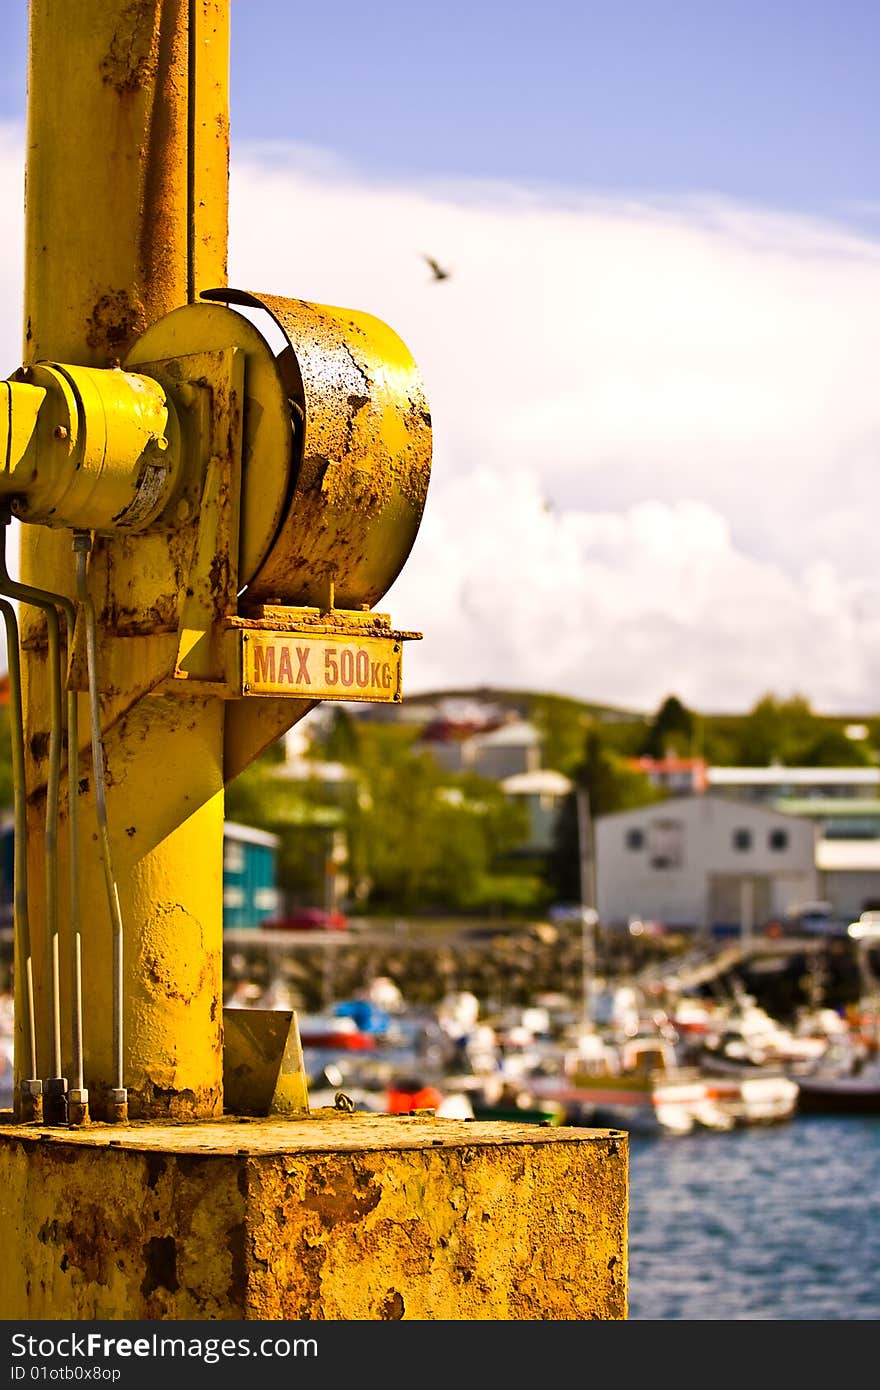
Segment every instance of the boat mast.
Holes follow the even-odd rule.
[[[582,939],[582,993],[583,1025],[586,1030],[592,1030],[592,998],[595,970],[595,930],[598,919],[596,908],[595,863],[592,814],[589,793],[585,784],[579,784],[576,789],[576,802],[580,880],[580,908]]]

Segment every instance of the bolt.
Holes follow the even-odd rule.
[[[107,1120],[111,1123],[124,1123],[128,1121],[128,1093],[126,1088],[114,1088],[109,1091],[107,1110]]]
[[[54,438],[60,441],[67,441],[69,438],[69,432],[66,426],[60,424],[55,427],[53,432]]]
[[[249,634],[245,632],[242,636],[242,640],[243,642],[247,642],[251,639],[249,639]]]
[[[249,693],[251,688],[249,683],[243,683],[243,693],[245,694]]]

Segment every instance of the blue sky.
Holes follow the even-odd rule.
[[[875,195],[878,141],[877,60],[880,53],[880,7],[871,3],[762,0],[612,3],[477,4],[458,1],[433,7],[396,3],[381,5],[285,6],[266,0],[236,0],[233,6],[233,128],[241,138],[265,135],[267,127],[300,140],[337,149],[362,167],[381,171],[526,179],[583,189],[662,194],[715,193],[823,215],[855,216],[855,205]]]
[[[229,283],[373,313],[397,330],[421,367],[434,421],[434,464],[425,515],[410,560],[380,606],[397,625],[426,634],[406,649],[405,691],[490,684],[541,689],[652,710],[670,692],[704,710],[746,709],[765,693],[805,695],[819,710],[876,712],[880,687],[880,586],[874,523],[880,507],[880,200],[879,5],[860,0],[742,3],[491,4],[294,6],[281,0],[232,0]],[[0,96],[0,353],[13,371],[21,345],[21,244],[26,4],[6,2]],[[450,280],[431,283],[425,252],[451,266]]]
[[[870,0],[620,0],[616,3],[482,3],[454,0],[432,7],[399,0],[371,5],[342,0],[331,6],[287,3],[283,0],[232,0],[231,101],[234,140],[285,138],[333,151],[367,174],[515,179],[596,192],[628,192],[640,195],[720,194],[783,209],[843,219],[874,229],[878,219],[880,6]],[[5,0],[0,116],[21,116],[25,99],[26,3]]]

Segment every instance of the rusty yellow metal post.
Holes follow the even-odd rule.
[[[20,599],[23,728],[12,735],[27,794],[27,882],[30,922],[16,909],[16,1114],[0,1123],[0,1317],[186,1319],[625,1318],[627,1142],[622,1132],[310,1110],[296,1015],[265,1014],[231,1022],[224,1045],[222,995],[222,861],[224,784],[321,699],[400,700],[402,642],[413,637],[373,610],[404,564],[421,519],[430,469],[431,417],[414,361],[395,334],[372,316],[226,286],[229,0],[30,0],[24,363],[0,388],[0,525],[14,512],[23,522],[19,587],[0,569],[0,605],[14,637],[10,598]],[[278,355],[238,306],[270,315],[286,342]],[[82,965],[84,1066],[80,1078],[73,985]],[[48,1101],[70,1104],[66,1117],[38,1110],[43,1078]],[[79,822],[78,876],[71,850],[71,809]],[[67,900],[78,883],[78,936]],[[75,759],[59,735],[78,729]],[[59,664],[69,701],[63,729]]]
[[[225,285],[228,205],[228,84],[229,0],[79,0],[31,0],[28,80],[24,364],[50,360],[105,368],[121,361],[141,333],[165,313],[196,298],[199,289]],[[222,1109],[222,911],[223,701],[150,694],[155,651],[162,640],[163,614],[156,611],[157,576],[150,570],[153,557],[124,538],[97,540],[90,567],[97,610],[109,826],[124,929],[123,953],[125,1078],[130,1115],[212,1116]],[[94,1115],[101,1118],[118,1080],[113,1031],[113,941],[100,839],[95,832],[94,780],[84,697],[80,696],[82,814],[81,871],[83,962],[86,983],[85,1076]],[[45,797],[50,710],[45,615],[23,606],[22,628],[31,910],[36,921],[44,911]],[[70,531],[24,526],[21,541],[22,580],[77,600]],[[37,1029],[41,1054],[48,1055],[51,1027],[47,961],[37,958]],[[62,798],[59,881],[67,884],[66,791]],[[58,909],[64,933],[66,893]],[[16,979],[16,1002],[26,996]]]

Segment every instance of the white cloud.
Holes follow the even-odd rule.
[[[435,457],[425,519],[404,572],[380,605],[397,624],[426,633],[405,651],[405,688],[412,696],[429,687],[488,683],[551,690],[652,709],[670,691],[705,709],[745,708],[766,691],[803,693],[821,710],[871,711],[880,678],[880,586],[874,576],[874,519],[879,503],[880,399],[874,380],[880,349],[880,244],[838,228],[727,203],[590,200],[501,186],[405,186],[365,180],[316,152],[245,147],[235,151],[230,208],[230,284],[374,312],[401,334],[423,371],[434,420]],[[21,147],[6,134],[0,141],[4,266],[0,281],[0,343],[14,366],[20,329],[20,232],[9,208],[20,209]],[[451,279],[433,283],[422,253],[450,266]]]

